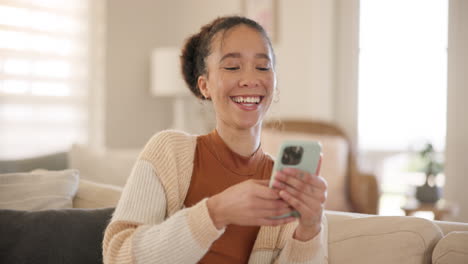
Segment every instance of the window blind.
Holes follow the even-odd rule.
[[[86,142],[88,121],[88,74],[87,70],[88,60],[88,0],[0,0],[0,159],[12,159],[28,157],[65,150],[74,142]]]

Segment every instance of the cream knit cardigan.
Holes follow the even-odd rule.
[[[212,243],[220,237],[224,230],[217,230],[209,215],[206,203],[207,197],[190,208],[185,208],[183,204],[190,184],[196,143],[196,136],[174,131],[165,131],[157,134],[149,141],[137,160],[125,187],[112,219],[105,232],[103,244],[103,253],[104,263],[197,263],[209,249]],[[299,241],[292,238],[297,222],[275,227],[267,226],[262,226],[259,232],[249,259],[249,263],[327,263],[327,223],[324,215],[321,232],[312,240],[305,242]]]

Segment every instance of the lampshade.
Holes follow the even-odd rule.
[[[153,50],[151,58],[151,94],[155,96],[172,96],[177,97],[189,95],[189,91],[182,77],[180,63],[180,49],[175,47],[160,47]]]

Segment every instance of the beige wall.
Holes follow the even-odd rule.
[[[149,93],[150,81],[150,56],[152,49],[159,46],[176,45],[180,46],[189,33],[193,32],[202,24],[218,15],[231,14],[240,11],[240,2],[211,0],[193,1],[174,0],[170,1],[157,0],[140,0],[136,1],[118,0],[108,0],[107,7],[106,60],[106,83],[105,114],[105,146],[112,148],[137,148],[143,146],[148,139],[156,132],[166,128],[171,124],[172,100],[155,98],[151,97]],[[192,107],[197,107],[196,103],[192,102]],[[195,111],[187,111],[191,114]]]
[[[448,94],[446,156],[446,183],[444,191],[446,199],[456,202],[460,207],[460,214],[452,220],[464,221],[468,223],[468,201],[467,197],[468,177],[468,109],[467,105],[468,95],[468,16],[468,1],[462,0],[450,0],[449,11],[450,16],[449,23],[448,73]]]
[[[136,1],[116,0],[107,0],[106,64],[105,121],[104,131],[105,146],[112,148],[134,148],[143,146],[152,134],[171,125],[172,103],[170,99],[152,98],[149,94],[149,59],[151,50],[157,46],[174,45],[181,46],[185,38],[196,31],[200,26],[221,15],[242,13],[242,0],[234,1],[202,0],[193,1],[175,0],[170,1],[156,0],[140,0]],[[272,111],[271,117],[289,118],[288,117],[333,120],[334,52],[335,47],[334,32],[335,9],[334,1],[312,0],[296,0],[294,1],[278,1],[278,38],[274,45],[278,56],[278,85],[281,90],[280,101]],[[200,118],[203,108],[194,100],[187,100],[190,111],[187,110],[189,130],[196,132],[203,131]]]

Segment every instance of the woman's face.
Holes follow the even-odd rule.
[[[256,30],[244,25],[239,25],[225,32],[218,33],[213,39],[211,45],[211,53],[206,60],[208,74],[199,77],[198,84],[204,96],[212,100],[216,114],[218,126],[225,125],[237,129],[247,129],[261,125],[263,119],[271,104],[273,92],[276,86],[276,75],[273,66],[273,57],[267,41]]]

